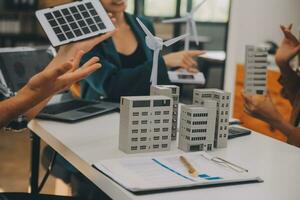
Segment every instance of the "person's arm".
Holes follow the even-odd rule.
[[[179,67],[193,73],[197,73],[198,71],[198,63],[193,59],[196,59],[201,55],[205,53],[204,51],[196,50],[191,50],[187,51],[181,51],[167,54],[163,56],[165,62],[167,67],[171,69],[173,68],[177,68]]]
[[[276,53],[275,57],[277,65],[278,65],[281,72],[281,76],[279,82],[283,87],[283,93],[284,97],[288,98],[292,105],[294,101],[296,96],[299,89],[300,82],[300,78],[297,74],[297,73],[293,71],[291,66],[290,65],[290,61],[298,54],[300,54],[300,43],[296,37],[291,33],[292,27],[292,25],[288,27],[281,26],[281,29],[284,35],[284,38],[279,48]]]
[[[296,128],[283,118],[283,116],[279,113],[274,104],[269,94],[269,93],[265,96],[248,96],[242,93],[242,95],[244,99],[244,111],[251,116],[261,120],[267,123],[272,127],[278,130],[284,134],[288,139],[288,143],[296,146],[300,147],[300,128]]]
[[[77,57],[74,61],[74,58],[79,51],[81,51],[85,53],[89,51],[95,46],[101,42],[112,36],[113,32],[86,40],[65,45],[60,48],[57,55],[52,61],[47,68],[56,67],[54,66],[59,66],[63,63],[69,61],[73,62],[73,66],[74,65],[72,70],[76,70],[79,65],[80,59],[79,61]],[[47,104],[48,102],[54,94],[53,94],[41,102],[35,105],[35,106],[25,113],[26,118],[29,120],[33,119]],[[91,61],[87,61],[88,64]],[[83,66],[85,65],[84,63]]]

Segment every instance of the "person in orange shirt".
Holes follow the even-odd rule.
[[[280,131],[288,138],[288,143],[295,146],[300,147],[300,77],[297,72],[293,70],[290,63],[292,59],[299,55],[300,57],[300,41],[292,33],[292,25],[287,26],[289,27],[281,26],[281,29],[284,35],[284,38],[275,56],[277,65],[278,65],[281,73],[281,77],[279,80],[280,84],[283,86],[282,95],[284,98],[288,99],[293,107],[293,109],[290,122],[286,121],[283,117],[278,111],[275,106],[269,93],[265,96],[249,96],[242,94],[244,100],[244,104],[245,112],[254,117],[263,121],[264,121]]]

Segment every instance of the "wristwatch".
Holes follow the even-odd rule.
[[[27,129],[28,120],[27,120],[26,116],[22,115],[19,116],[15,119],[13,120],[4,128],[6,131],[21,132],[25,129]]]

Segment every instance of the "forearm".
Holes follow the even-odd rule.
[[[28,121],[29,121],[35,118],[40,112],[47,104],[51,98],[52,97],[48,98],[43,101],[31,109],[26,112],[25,115]]]
[[[300,147],[300,128],[295,127],[289,123],[283,120],[281,122],[273,123],[272,126],[282,132],[287,138],[287,143],[288,143],[295,146]]]
[[[285,65],[287,66],[280,65],[281,76],[279,80],[279,83],[282,85],[283,89],[283,93],[284,97],[288,98],[289,101],[293,104],[294,101],[297,93],[299,89],[300,82],[300,78],[292,69],[290,65]]]
[[[16,96],[11,98],[0,103],[1,104],[0,109],[0,127],[2,127],[6,125],[12,120],[16,118],[20,115],[25,113],[27,111],[34,106],[35,102],[35,100],[31,98],[31,96],[22,95],[18,95]]]

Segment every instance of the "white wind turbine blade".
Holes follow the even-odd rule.
[[[198,33],[196,23],[192,18],[190,22],[192,30],[192,32],[196,43],[198,46],[200,42],[199,41]]]
[[[193,15],[196,11],[197,13],[197,11],[206,1],[207,0],[202,0],[202,2],[201,2],[196,6],[192,9],[191,14]]]
[[[158,78],[158,62],[160,50],[159,49],[155,49],[157,50],[154,50],[153,59],[153,63],[151,77],[150,83],[151,81],[152,86],[156,86],[158,81],[157,82]]]
[[[186,22],[187,19],[184,17],[180,18],[177,18],[173,19],[163,20],[162,23],[175,23]]]
[[[151,38],[151,40],[155,40],[155,37],[153,35],[141,21],[138,17],[136,19],[143,30],[147,36]]]
[[[169,46],[170,46],[175,43],[189,36],[189,34],[185,34],[185,35],[180,36],[169,40],[164,42],[164,45],[168,47]]]

